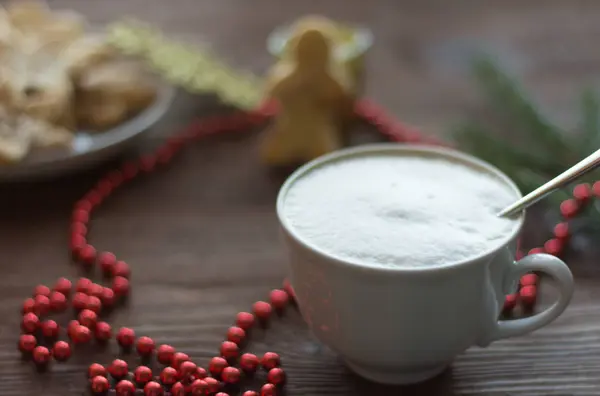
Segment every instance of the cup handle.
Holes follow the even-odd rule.
[[[556,257],[548,254],[533,254],[527,256],[516,262],[511,267],[507,276],[505,285],[514,285],[524,274],[535,271],[544,273],[550,276],[557,284],[559,291],[559,297],[555,303],[544,311],[530,317],[513,320],[499,320],[493,331],[484,344],[485,345],[496,340],[526,334],[547,325],[561,315],[568,305],[573,294],[574,288],[573,276],[567,265],[563,261]]]

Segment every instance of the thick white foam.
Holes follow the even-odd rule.
[[[493,175],[463,163],[442,157],[394,153],[346,158],[326,164],[300,177],[290,188],[284,200],[284,215],[295,232],[306,242],[337,258],[348,259],[368,266],[401,267],[437,266],[474,257],[498,245],[515,227],[515,221],[495,216],[498,212],[517,198],[514,191]]]

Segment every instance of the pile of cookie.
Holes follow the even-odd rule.
[[[68,148],[77,132],[82,130],[100,132],[110,129],[135,115],[152,104],[156,96],[156,85],[144,71],[140,63],[123,56],[109,44],[102,32],[93,32],[83,15],[68,10],[52,11],[45,3],[23,0],[0,7],[0,164],[18,163],[36,149],[60,146]]]

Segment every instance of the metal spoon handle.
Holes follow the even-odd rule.
[[[593,153],[575,165],[556,177],[507,207],[498,214],[499,217],[509,217],[516,214],[540,200],[557,189],[562,187],[577,179],[600,165],[600,149]]]

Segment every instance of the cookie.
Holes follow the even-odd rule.
[[[116,58],[117,54],[115,49],[108,43],[103,35],[83,35],[69,44],[58,56],[65,66],[72,78],[77,79],[81,76],[84,71],[112,59]]]
[[[0,107],[0,163],[17,163],[24,159],[28,154],[32,144],[33,138],[33,130],[21,127],[18,117],[11,115],[6,108]]]

